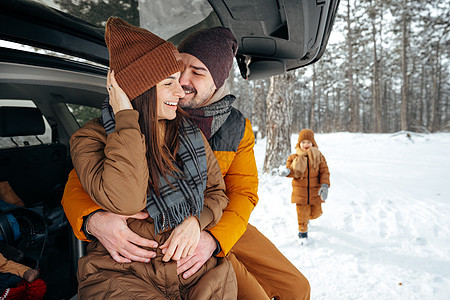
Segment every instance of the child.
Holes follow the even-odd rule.
[[[292,185],[293,189],[291,202],[296,204],[297,210],[299,229],[299,237],[302,241],[302,243],[306,243],[308,235],[308,224],[309,220],[318,218],[322,213],[321,203],[327,199],[328,191],[330,184],[329,179],[330,175],[325,158],[319,150],[314,138],[314,132],[310,129],[303,129],[299,134],[298,142],[295,148],[297,153],[289,155],[285,168],[280,168],[279,175],[282,176],[293,177]]]

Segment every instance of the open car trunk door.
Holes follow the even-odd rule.
[[[247,79],[257,79],[279,74],[311,64],[320,59],[326,48],[340,0],[208,0],[209,4],[204,0],[211,12],[195,24],[180,24],[180,32],[169,37],[162,36],[177,45],[185,36],[198,29],[221,25],[230,28],[238,40],[239,47],[236,57],[242,76]],[[104,28],[95,26],[76,17],[33,1],[19,0],[1,0],[0,5],[0,38],[6,40],[55,51],[78,57],[108,66],[108,53],[104,40]],[[141,17],[150,12],[154,15],[159,13],[163,18],[151,23],[146,22],[143,27],[152,30],[163,20],[169,23],[182,22],[183,18],[169,15],[176,1],[181,9],[175,10],[178,15],[182,10],[186,0],[153,0],[139,3],[139,13]],[[161,12],[153,12],[155,8],[160,8]],[[187,9],[184,13],[188,15],[191,11]]]

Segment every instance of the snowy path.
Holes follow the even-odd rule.
[[[311,299],[450,299],[450,133],[423,135],[413,134],[410,140],[404,134],[367,134],[333,133],[335,134],[316,134],[316,140],[329,165],[331,176],[331,186],[328,200],[323,206],[323,214],[319,219],[310,221],[310,243],[306,246],[298,245],[295,205],[290,203],[291,179],[283,178],[260,173],[259,203],[249,221],[262,232],[297,266],[310,282],[312,290]],[[255,147],[258,169],[262,169],[266,140],[259,140]],[[292,135],[293,148],[299,135]]]

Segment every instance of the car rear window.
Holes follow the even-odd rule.
[[[97,108],[87,106],[83,105],[72,104],[66,103],[66,105],[76,120],[80,127],[81,127],[88,121],[101,116],[101,110]]]
[[[49,1],[41,0],[34,0],[77,17],[99,27],[104,27],[109,16],[120,17],[131,24],[148,29],[165,39],[168,39],[177,34],[205,20],[213,11],[213,9],[207,0],[195,0],[191,1],[181,0],[153,0],[149,1],[127,0],[111,0],[107,1],[89,0],[78,1],[56,0]]]

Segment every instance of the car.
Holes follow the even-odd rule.
[[[104,17],[86,20],[84,14],[73,15],[76,10],[54,4],[72,1],[45,1],[46,5],[32,0],[1,0],[0,8],[0,182],[8,182],[14,191],[23,201],[27,209],[13,214],[19,221],[22,237],[17,240],[7,238],[11,223],[0,214],[0,242],[24,254],[23,263],[40,269],[41,276],[47,287],[46,299],[70,299],[77,294],[76,268],[78,258],[83,255],[85,245],[75,238],[60,204],[68,174],[72,168],[69,150],[69,140],[72,133],[89,120],[100,115],[100,107],[107,94],[105,86],[108,67],[108,52],[104,40],[104,24],[108,15],[116,13],[102,10]],[[154,32],[176,44],[196,29],[221,25],[230,28],[237,38],[239,46],[236,60],[242,77],[246,79],[257,79],[279,74],[311,64],[320,59],[326,47],[338,6],[339,0],[294,1],[270,0],[252,0],[246,1],[222,0],[196,1],[190,4],[176,0],[143,1],[129,0],[135,5],[126,6],[132,8],[139,5],[140,22]]]

